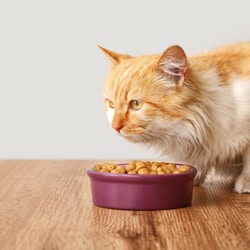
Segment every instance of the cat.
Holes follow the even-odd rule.
[[[102,47],[98,46],[109,59],[111,68],[107,75],[103,91],[104,99],[107,115],[113,129],[116,133],[132,143],[136,143],[153,149],[169,162],[185,163],[195,166],[198,170],[195,180],[195,186],[203,183],[206,177],[212,170],[221,176],[232,175],[235,182],[234,190],[239,193],[250,193],[250,42],[241,42],[241,43],[225,45],[193,56],[187,56],[183,48],[178,45],[169,45],[163,53],[150,55],[134,56],[114,52]],[[240,165],[240,173],[234,165]]]

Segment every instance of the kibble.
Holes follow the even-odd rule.
[[[159,162],[143,161],[131,161],[131,162],[125,165],[118,164],[114,163],[110,163],[106,162],[101,164],[96,164],[93,168],[95,171],[100,172],[105,172],[121,174],[159,174],[157,175],[166,174],[179,174],[189,172],[191,171],[191,167],[187,165],[180,165],[172,163]]]

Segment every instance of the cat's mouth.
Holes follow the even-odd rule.
[[[156,132],[155,129],[146,128],[142,127],[137,127],[132,129],[131,128],[127,129],[121,129],[118,133],[116,130],[116,133],[120,136],[121,136],[126,140],[133,143],[144,144],[151,144],[158,143],[167,137],[166,133],[163,131],[158,130],[156,134]]]
[[[118,133],[116,130],[116,134],[120,136],[121,136],[128,141],[135,143],[145,143],[150,141],[151,140],[149,136],[147,135],[146,130],[145,128],[141,127],[137,127],[129,130],[123,129],[121,129]]]

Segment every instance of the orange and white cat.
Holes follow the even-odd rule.
[[[250,41],[232,45],[224,46],[199,55],[187,57],[183,49],[176,45],[168,47],[162,54],[152,55],[146,55],[134,57],[129,55],[116,53],[100,47],[111,62],[111,67],[104,86],[104,97],[108,117],[114,130],[120,135],[130,142],[142,144],[153,149],[165,157],[166,161],[187,163],[197,167],[198,171],[195,182],[197,184],[202,183],[208,173],[212,170],[221,175],[235,175],[235,191],[242,193],[250,193]],[[236,164],[241,165],[240,172],[235,171]]]

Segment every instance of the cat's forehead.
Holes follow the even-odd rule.
[[[157,57],[147,56],[140,56],[142,57],[137,57],[125,60],[121,62],[110,70],[106,80],[104,91],[106,95],[112,95],[114,99],[116,97],[121,99],[124,93],[132,95],[135,93],[138,95],[139,90],[141,90],[145,84],[145,87],[148,82],[152,82],[152,78],[154,77],[154,69],[157,61]]]
[[[122,60],[118,65],[117,63],[117,67],[114,67],[114,70],[119,70],[128,69],[132,72],[136,72],[138,73],[144,70],[145,70],[149,69],[155,66],[157,62],[157,60],[159,56],[155,55],[146,55],[142,56],[139,56],[126,59]]]

